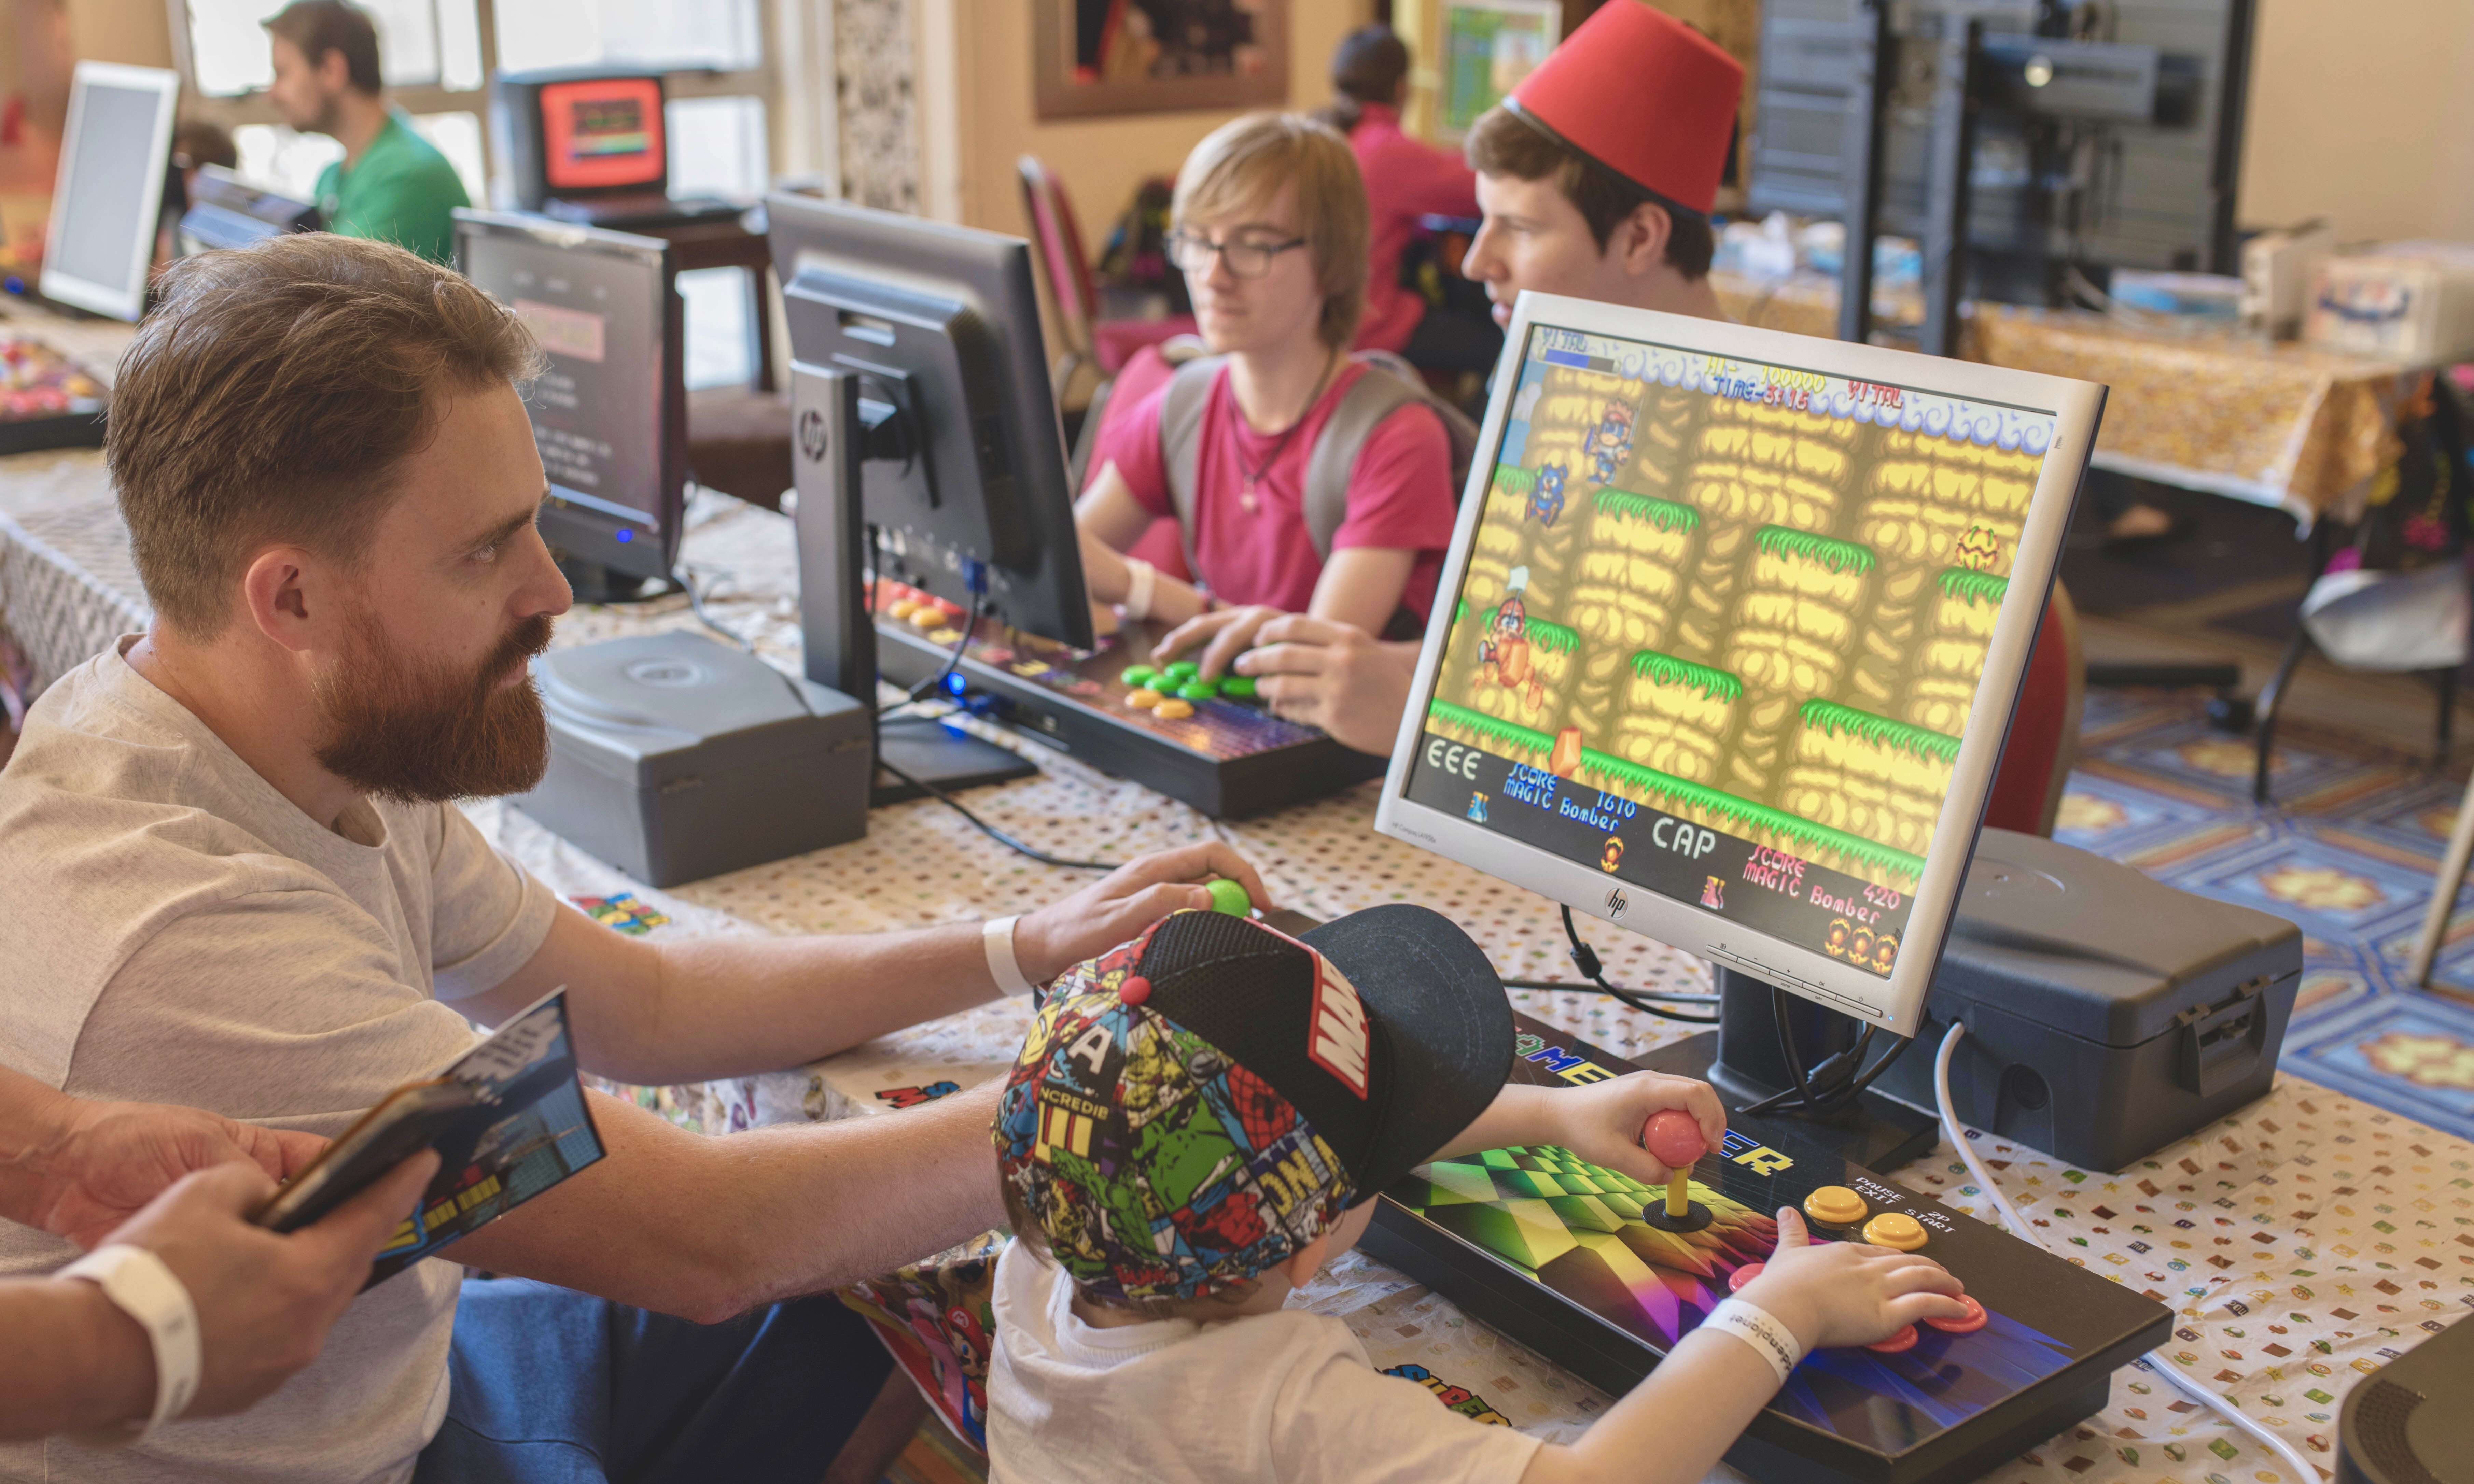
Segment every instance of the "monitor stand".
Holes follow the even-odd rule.
[[[947,793],[1037,775],[1037,766],[1020,754],[933,717],[894,717],[877,722],[877,756],[913,778]],[[930,796],[927,790],[881,769],[871,789],[870,807],[878,807]]]
[[[1720,995],[1719,1027],[1635,1058],[1642,1066],[1710,1082],[1731,1113],[1791,1089],[1794,1081],[1782,1048],[1772,985],[1722,966],[1714,970]],[[1930,1151],[1939,1139],[1937,1118],[1868,1088],[1839,1112],[1820,1115],[1789,1107],[1772,1108],[1761,1117],[1791,1120],[1804,1138],[1875,1171],[1893,1169]],[[1790,995],[1795,1044],[1808,1067],[1856,1043],[1862,1027],[1854,1017]],[[1869,1061],[1887,1053],[1879,1036]],[[1905,1055],[1928,1054],[1927,1048],[1912,1047]]]
[[[871,422],[861,413],[859,375],[842,369],[795,365],[793,369],[794,472],[799,497],[795,527],[799,570],[804,671],[808,679],[873,705],[879,676],[875,634],[862,558],[866,545],[861,489],[862,462],[875,450],[899,457],[890,417]],[[1037,766],[1022,756],[935,717],[899,717],[876,722],[877,757],[944,793],[1036,775]],[[871,790],[871,807],[923,798],[930,791],[881,770]]]

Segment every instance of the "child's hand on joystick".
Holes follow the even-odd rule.
[[[1652,1115],[1644,1124],[1641,1145],[1669,1170],[1664,1206],[1644,1218],[1669,1231],[1693,1231],[1708,1225],[1711,1217],[1707,1208],[1689,1200],[1690,1169],[1709,1148],[1699,1122],[1687,1111],[1667,1108]]]

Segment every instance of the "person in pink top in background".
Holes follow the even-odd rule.
[[[1336,409],[1361,376],[1390,374],[1350,358],[1365,298],[1368,256],[1366,194],[1348,146],[1330,129],[1301,114],[1258,113],[1226,124],[1198,143],[1179,174],[1167,251],[1187,278],[1202,337],[1224,361],[1211,375],[1197,432],[1193,511],[1182,535],[1199,588],[1125,554],[1157,517],[1176,514],[1163,442],[1164,385],[1110,423],[1094,451],[1098,471],[1076,503],[1083,567],[1091,600],[1134,617],[1180,624],[1205,613],[1257,623],[1276,611],[1302,612],[1374,635],[1401,617],[1409,634],[1421,630],[1457,513],[1448,433],[1431,406],[1411,401],[1376,421],[1350,465],[1346,508],[1323,559],[1308,527],[1304,491],[1311,453]]]
[[[1420,218],[1438,215],[1473,221],[1480,215],[1475,172],[1461,158],[1409,135],[1401,127],[1399,108],[1411,60],[1406,47],[1388,26],[1377,24],[1353,32],[1341,42],[1330,64],[1335,102],[1317,115],[1346,135],[1364,178],[1370,211],[1369,275],[1365,313],[1356,343],[1359,347],[1397,351],[1414,366],[1443,371],[1485,371],[1493,368],[1503,337],[1482,304],[1430,303],[1426,295],[1400,283],[1404,254],[1426,232]]]

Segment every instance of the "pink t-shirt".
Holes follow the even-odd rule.
[[[1414,138],[1400,129],[1397,111],[1387,106],[1368,104],[1348,138],[1365,182],[1370,207],[1370,272],[1366,307],[1357,341],[1359,347],[1397,350],[1407,343],[1428,308],[1423,296],[1398,285],[1401,257],[1425,214],[1473,218],[1479,215],[1473,172],[1461,159]]]
[[[1259,433],[1248,425],[1237,406],[1225,367],[1215,376],[1205,402],[1200,434],[1192,551],[1197,574],[1216,597],[1236,605],[1262,604],[1299,613],[1307,610],[1323,568],[1305,523],[1301,497],[1312,447],[1346,391],[1369,368],[1352,362],[1344,369],[1263,473],[1250,513],[1242,499],[1247,475],[1271,458],[1281,435]],[[1422,621],[1429,608],[1456,515],[1448,436],[1433,409],[1414,403],[1391,414],[1370,432],[1351,471],[1348,503],[1331,548],[1368,547],[1414,550],[1419,554],[1402,602]],[[1137,501],[1154,515],[1173,515],[1161,445],[1160,415],[1168,388],[1164,385],[1111,422],[1100,441],[1097,464],[1114,463]]]

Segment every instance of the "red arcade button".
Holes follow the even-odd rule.
[[[1761,1274],[1766,1264],[1759,1262],[1753,1262],[1739,1268],[1730,1275],[1727,1281],[1731,1293],[1739,1292]]]
[[[1878,1353],[1892,1354],[1903,1352],[1913,1348],[1919,1339],[1915,1326],[1909,1325],[1883,1340],[1865,1346],[1867,1350]]]
[[[1938,1330],[1951,1333],[1969,1333],[1983,1328],[1988,1322],[1987,1313],[1977,1301],[1969,1296],[1961,1295],[1960,1300],[1967,1305],[1968,1315],[1962,1319],[1927,1318],[1923,1323]]]

